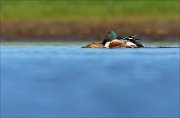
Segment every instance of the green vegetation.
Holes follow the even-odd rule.
[[[62,20],[122,20],[120,19],[133,20],[139,18],[139,20],[155,20],[159,19],[170,20],[175,20],[179,19],[180,0],[136,0],[138,1],[132,0],[127,0],[129,1],[121,0],[67,0],[0,0],[1,2],[0,6],[1,18],[7,20]]]

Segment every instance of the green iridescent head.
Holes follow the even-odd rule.
[[[115,39],[119,36],[115,33],[117,32],[111,31],[109,31],[108,34],[109,35],[111,39]]]

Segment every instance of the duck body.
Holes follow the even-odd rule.
[[[124,41],[118,40],[119,39],[115,39],[109,42],[106,42],[104,46],[106,48],[116,48],[125,47],[125,45]]]
[[[105,43],[105,45],[103,45],[103,44],[98,42],[94,42],[83,47],[81,48],[137,48],[137,47],[134,43],[127,41],[115,39],[115,40],[110,41]]]
[[[106,48],[136,48],[137,46],[137,45],[131,42],[122,40],[121,40],[116,39],[111,41],[109,42],[105,42],[107,43],[103,46]]]
[[[134,48],[145,47],[142,44],[137,41],[138,40],[140,39],[135,38],[134,34],[133,36],[132,36],[121,38],[121,37],[117,35],[117,33],[113,31],[109,31],[106,35],[103,41],[101,42],[103,43],[94,42],[83,47],[84,48]]]

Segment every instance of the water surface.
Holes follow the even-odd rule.
[[[84,49],[79,46],[1,46],[1,117],[178,117],[179,115],[179,48],[149,48],[127,49]]]

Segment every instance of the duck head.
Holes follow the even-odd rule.
[[[117,38],[118,36],[116,32],[114,31],[109,31],[108,33],[109,37],[113,40]]]
[[[108,42],[113,41],[111,40],[117,39],[118,36],[116,32],[111,30],[109,31],[108,31],[102,43],[104,45]]]

